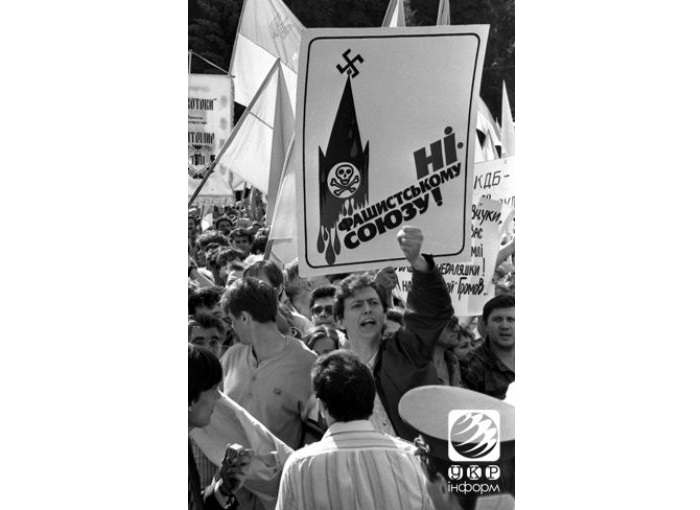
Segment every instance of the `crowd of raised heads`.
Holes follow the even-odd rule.
[[[292,261],[284,265],[264,260],[270,228],[264,225],[264,216],[259,219],[252,218],[241,202],[236,207],[213,207],[205,214],[197,207],[190,209],[188,216],[188,249],[189,259],[188,284],[190,333],[196,316],[208,325],[213,323],[210,316],[219,321],[205,329],[216,330],[221,341],[218,351],[220,356],[234,344],[236,336],[218,302],[225,288],[238,279],[245,277],[255,277],[267,282],[277,291],[279,298],[279,316],[277,322],[280,331],[302,340],[311,350],[327,352],[329,344],[342,348],[344,336],[336,323],[336,295],[342,280],[351,275],[343,273],[311,278],[300,278],[297,260]],[[398,281],[390,267],[380,271],[369,271],[366,275],[377,282],[386,306],[385,333],[392,333],[402,326],[405,303],[393,290]],[[481,345],[485,337],[485,325],[479,316],[461,317],[455,325],[459,340],[457,344],[448,347],[458,360],[464,361],[469,353]],[[515,277],[514,250],[510,250],[509,257],[499,260],[493,279],[496,295],[515,295]],[[514,245],[512,234],[504,234],[502,246]],[[190,334],[190,341],[200,345],[204,340]]]
[[[271,475],[261,473],[269,493],[247,492],[246,480],[261,466],[247,457],[249,450],[216,463],[194,441],[190,441],[190,488],[197,486],[196,494],[190,491],[190,508],[331,508],[458,508],[476,508],[477,494],[446,496],[443,468],[449,466],[445,437],[437,437],[420,418],[422,406],[435,405],[434,418],[444,424],[454,399],[440,388],[460,392],[457,398],[474,398],[509,406],[513,402],[515,373],[515,259],[513,234],[503,234],[493,277],[494,293],[477,316],[457,316],[448,288],[432,256],[422,251],[423,239],[431,234],[406,225],[395,236],[412,274],[409,294],[400,293],[396,267],[302,278],[297,259],[280,262],[270,244],[264,209],[251,210],[243,201],[234,206],[193,208],[188,213],[188,258],[189,430],[204,429],[223,397],[251,415],[275,441],[285,443],[290,453]],[[514,437],[501,440],[501,488],[514,497]],[[425,488],[416,488],[405,476],[390,472],[397,466],[425,482]],[[419,388],[432,388],[426,400],[404,400]],[[346,455],[361,444],[362,459]],[[375,467],[371,474],[364,471],[369,464]],[[304,485],[312,477],[314,487]],[[355,438],[345,446],[346,437]]]

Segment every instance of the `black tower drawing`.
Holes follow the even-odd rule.
[[[341,250],[341,244],[338,234],[338,224],[341,217],[351,215],[365,207],[368,202],[369,141],[363,149],[356,114],[350,76],[348,76],[331,132],[325,154],[319,146],[319,179],[320,225],[317,241],[317,251],[324,254],[329,265],[333,265]]]

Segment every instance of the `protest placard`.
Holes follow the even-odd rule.
[[[515,209],[515,198],[514,175],[515,157],[505,158],[475,163],[474,196],[475,201],[482,197],[489,199],[498,200],[506,204],[511,208]]]
[[[189,74],[188,114],[188,148],[191,171],[198,172],[204,171],[211,160],[221,149],[232,129],[233,111],[233,94],[231,77],[226,75],[196,74]]]
[[[305,276],[364,270],[399,263],[404,258],[395,237],[402,225],[418,226],[425,233],[424,252],[434,254],[439,262],[459,261],[469,257],[470,241],[468,234],[472,197],[476,106],[489,26],[457,26],[362,29],[308,29],[302,34],[300,71],[297,91],[296,142],[291,162],[299,170],[297,184],[298,249],[300,273]]]
[[[472,241],[470,253],[471,257],[460,263],[438,263],[438,269],[445,279],[457,317],[480,315],[484,304],[495,295],[492,280],[495,269],[495,264],[500,245],[499,222],[502,215],[500,202],[493,200],[481,198],[478,203],[472,206],[471,224],[470,229]],[[411,276],[410,267],[401,266],[397,267],[398,285],[394,292],[405,301],[411,282]]]

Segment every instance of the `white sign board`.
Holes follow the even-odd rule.
[[[515,208],[515,188],[514,183],[515,157],[497,159],[483,162],[475,163],[474,196],[476,201],[480,197],[501,201],[513,209]]]
[[[188,112],[188,149],[191,169],[205,170],[207,166],[220,150],[227,139],[232,129],[233,111],[233,93],[231,77],[226,75],[190,74],[189,79]]]
[[[402,226],[410,225],[423,229],[425,239],[422,252],[434,255],[439,262],[459,261],[469,257],[470,239],[468,235],[472,199],[474,151],[476,108],[488,30],[488,25],[360,29],[309,29],[302,33],[301,56],[297,94],[296,138],[291,164],[298,170],[297,189],[298,248],[300,273],[305,276],[365,270],[399,263],[404,258],[395,237]]]

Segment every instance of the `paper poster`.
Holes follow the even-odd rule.
[[[233,93],[231,77],[226,75],[196,74],[189,74],[188,114],[188,148],[190,177],[197,177],[196,173],[203,173],[224,144],[233,127]]]
[[[498,200],[509,206],[508,210],[515,208],[515,196],[514,175],[515,157],[497,159],[490,161],[475,163],[474,196],[476,201],[481,196],[489,199]]]
[[[404,224],[421,228],[425,235],[423,251],[434,254],[440,263],[469,259],[470,239],[468,235],[473,187],[473,166],[476,108],[488,30],[488,25],[360,29],[308,29],[302,34],[300,71],[297,92],[296,141],[291,163],[299,170],[297,184],[298,249],[300,273],[305,276],[364,270],[400,263],[403,257],[395,236]]]
[[[445,279],[455,313],[459,317],[481,315],[485,303],[495,295],[492,280],[495,269],[495,264],[500,246],[499,222],[502,216],[500,202],[482,198],[472,209],[470,230],[472,241],[470,252],[471,258],[466,259],[462,262],[449,262],[437,263],[438,268]],[[411,282],[411,275],[410,268],[405,266],[396,267],[399,283],[394,292],[405,301]]]

